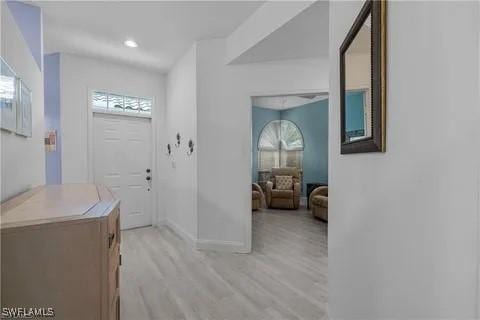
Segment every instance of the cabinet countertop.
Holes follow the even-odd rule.
[[[41,186],[21,194],[1,204],[1,220],[0,225],[2,230],[13,227],[25,226],[64,221],[73,221],[81,219],[101,217],[112,207],[116,205],[118,201],[105,186],[92,184],[63,184],[61,185],[55,185]]]

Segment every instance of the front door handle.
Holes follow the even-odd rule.
[[[151,179],[150,175],[149,177],[148,175],[146,178],[147,181],[150,181]]]

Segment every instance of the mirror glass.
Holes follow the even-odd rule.
[[[371,23],[371,12],[363,23],[361,28],[345,52],[345,121],[345,143],[351,142],[372,137],[372,83],[371,74],[372,70],[371,66],[372,62],[371,51],[372,40]]]

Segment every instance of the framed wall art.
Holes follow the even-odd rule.
[[[54,152],[56,151],[57,137],[57,131],[53,129],[51,130],[47,130],[45,133],[45,140],[44,140],[46,152]]]
[[[28,137],[32,137],[32,93],[31,91],[22,80],[19,80],[19,86],[18,84],[19,92],[19,97],[17,105],[17,126],[16,133],[23,136]]]
[[[18,83],[18,79],[15,73],[5,61],[0,56],[0,115],[1,119],[0,124],[0,128],[6,130],[13,132],[16,130],[17,122],[16,123],[17,111]]]

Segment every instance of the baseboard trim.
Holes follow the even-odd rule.
[[[223,252],[242,253],[249,253],[250,251],[244,244],[240,242],[230,241],[208,240],[202,239],[196,239],[196,249],[200,250],[217,251]]]
[[[175,223],[167,219],[165,219],[162,225],[169,228],[170,229],[176,234],[187,242],[192,245],[195,245],[196,241],[196,239],[184,229],[179,226]]]
[[[152,224],[156,227],[162,227],[166,225],[166,220],[164,219],[160,219],[162,220],[157,220],[155,224]]]
[[[157,222],[157,227],[167,227],[173,232],[188,243],[193,247],[198,250],[213,251],[223,252],[238,253],[249,253],[252,251],[244,243],[233,241],[208,240],[204,239],[196,239],[185,230],[179,226],[175,223],[167,219],[164,219]]]

